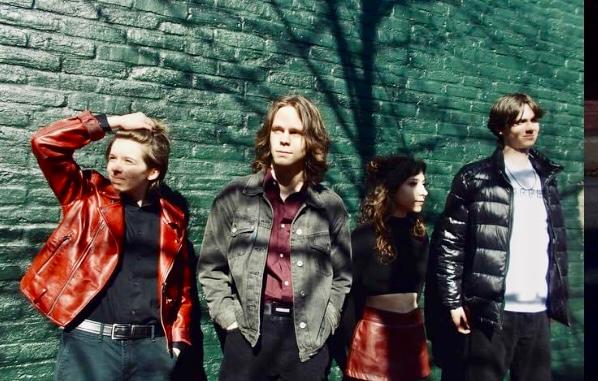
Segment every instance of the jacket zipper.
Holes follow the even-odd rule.
[[[176,256],[171,263],[165,274],[164,280],[162,283],[161,287],[159,307],[160,317],[160,324],[162,328],[164,333],[167,334],[166,328],[164,324],[163,313],[164,294],[166,290],[168,277],[173,267],[176,260]],[[170,342],[167,339],[167,349],[170,353],[171,349],[171,345],[172,337]],[[177,251],[177,254],[180,250],[180,247]],[[182,242],[183,246],[186,242]]]
[[[67,286],[72,278],[73,275],[76,270],[79,269],[80,263],[89,255],[90,247],[96,240],[99,233],[106,225],[104,221],[102,220],[99,225],[94,234],[88,246],[86,247],[85,254],[80,257],[75,263],[71,272],[70,272],[66,282],[64,284],[54,301],[48,310],[48,311],[52,311],[55,305],[58,301],[59,297]]]
[[[508,273],[510,258],[510,242],[512,234],[513,216],[513,211],[514,191],[512,187],[508,181],[509,201],[509,216],[508,237],[506,254],[505,271],[503,278],[502,291],[503,295],[502,296],[501,307],[499,317],[499,328],[503,326],[505,302],[505,296],[504,294],[506,290],[506,278]]]
[[[35,273],[40,274],[47,266],[65,243],[70,240],[72,236],[72,232],[71,232],[64,236],[63,236],[58,244],[46,260],[38,269]]]

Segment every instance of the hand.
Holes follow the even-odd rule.
[[[175,358],[178,358],[181,352],[182,351],[178,348],[172,348],[173,353]]]
[[[471,331],[467,316],[465,311],[463,307],[460,307],[455,309],[450,310],[451,317],[454,324],[459,333],[465,334],[469,334]]]
[[[116,129],[130,130],[131,129],[144,129],[153,130],[155,126],[153,120],[147,117],[144,113],[140,112],[135,113],[117,116],[111,116],[107,118],[108,124],[113,130]]]
[[[231,331],[238,328],[238,325],[236,321],[234,322],[226,328],[226,331]]]

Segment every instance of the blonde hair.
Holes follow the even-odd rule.
[[[150,190],[155,190],[159,189],[167,173],[170,150],[170,140],[168,136],[168,127],[163,121],[156,119],[152,119],[155,125],[152,130],[141,128],[139,129],[117,130],[106,148],[105,156],[108,160],[113,143],[118,139],[125,139],[134,141],[145,147],[143,151],[143,160],[148,167],[159,171],[159,175],[157,179],[150,182]]]

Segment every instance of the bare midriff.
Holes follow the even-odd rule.
[[[366,305],[370,307],[386,311],[401,313],[407,313],[412,311],[418,307],[417,302],[417,293],[413,292],[414,293],[399,293],[368,296],[366,300]]]

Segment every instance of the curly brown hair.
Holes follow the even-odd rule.
[[[399,188],[407,179],[420,173],[425,173],[426,167],[424,162],[405,155],[377,156],[367,164],[366,171],[366,183],[367,193],[362,201],[360,223],[371,223],[376,237],[376,248],[377,260],[381,263],[390,263],[396,258],[397,252],[392,242],[391,233],[387,223],[396,207],[394,196]],[[422,216],[418,214],[411,215],[415,220],[412,230],[412,236],[419,238],[423,238],[425,234],[425,228]]]
[[[252,164],[252,169],[256,172],[269,168],[272,163],[272,157],[270,143],[270,134],[274,118],[278,110],[284,107],[289,106],[293,107],[297,112],[304,128],[305,148],[306,153],[304,161],[305,181],[309,184],[316,184],[321,182],[328,167],[326,159],[330,142],[330,140],[325,128],[322,118],[318,109],[311,101],[304,97],[299,95],[287,95],[276,100],[271,104],[265,117],[261,129],[257,132],[255,142],[255,159]]]

